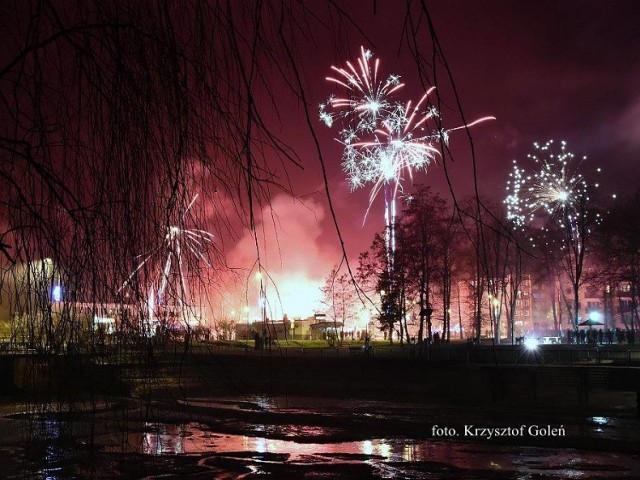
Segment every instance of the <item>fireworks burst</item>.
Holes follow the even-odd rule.
[[[426,101],[431,88],[413,109],[409,101],[406,106],[398,106],[391,115],[384,119],[380,127],[374,130],[372,140],[346,144],[343,166],[348,175],[350,186],[354,189],[369,183],[373,185],[370,196],[370,205],[384,186],[392,183],[394,188],[393,198],[402,186],[405,176],[412,179],[414,170],[424,169],[435,159],[439,152],[432,144],[437,136],[424,127],[425,123],[435,115],[432,110],[421,116],[419,112],[421,107]]]
[[[341,119],[344,125],[338,140],[344,147],[342,164],[352,190],[372,184],[368,207],[364,217],[365,222],[375,198],[382,188],[385,192],[385,206],[386,246],[390,267],[393,263],[395,247],[396,195],[401,190],[405,172],[411,178],[414,170],[424,169],[439,152],[431,143],[437,137],[426,128],[427,120],[439,116],[434,108],[427,105],[427,99],[431,88],[413,108],[410,101],[403,105],[393,97],[403,86],[398,75],[391,75],[379,81],[380,59],[373,60],[372,52],[361,47],[361,54],[356,66],[347,61],[345,68],[331,67],[339,78],[327,77],[327,80],[347,90],[348,96],[344,98],[330,97],[326,103],[320,105],[320,120],[331,128],[337,118]]]
[[[344,147],[342,164],[352,191],[370,184],[372,188],[365,220],[373,202],[383,187],[394,185],[386,200],[393,202],[406,176],[412,178],[414,171],[424,169],[436,158],[439,150],[433,146],[433,142],[444,137],[426,126],[429,121],[438,118],[438,111],[428,104],[428,96],[435,88],[431,88],[414,107],[410,101],[403,105],[393,97],[403,85],[398,75],[391,75],[379,81],[380,59],[373,59],[372,52],[361,47],[361,55],[356,65],[348,61],[345,68],[331,67],[338,74],[338,78],[327,77],[327,80],[346,89],[349,96],[344,98],[330,97],[325,104],[320,105],[320,118],[327,126],[332,127],[336,119],[341,119],[344,127],[339,132],[338,140]],[[395,206],[386,205],[387,227],[395,218]]]
[[[185,255],[191,255],[211,268],[210,263],[203,252],[213,241],[213,234],[199,229],[191,229],[183,227],[187,215],[199,195],[195,195],[180,218],[178,224],[168,226],[162,244],[150,252],[139,257],[144,258],[123,284],[119,291],[126,288],[146,265],[151,266],[156,273],[151,275],[148,304],[151,318],[154,305],[168,304],[168,297],[175,298],[179,305],[183,305],[188,291],[184,272],[185,262]]]
[[[378,75],[380,64],[379,58],[372,62],[373,56],[372,52],[361,47],[361,55],[356,64],[347,61],[345,68],[330,67],[337,73],[338,78],[329,77],[325,79],[347,89],[349,96],[344,98],[330,97],[325,104],[320,105],[320,118],[328,127],[332,127],[336,118],[346,119],[347,123],[355,125],[353,130],[343,132],[343,138],[352,138],[359,132],[372,132],[378,127],[379,119],[387,116],[395,107],[391,96],[403,86],[398,75],[389,75],[385,80],[379,80]]]
[[[344,146],[342,165],[352,191],[367,185],[372,185],[365,221],[373,202],[381,190],[385,190],[387,225],[395,220],[395,205],[387,205],[393,203],[405,180],[413,178],[414,172],[424,170],[436,159],[440,152],[438,147],[442,144],[448,144],[449,133],[496,117],[485,117],[466,125],[448,130],[441,128],[439,111],[428,100],[435,87],[430,88],[414,106],[411,101],[404,104],[393,98],[403,85],[398,75],[390,75],[383,80],[379,81],[380,60],[373,58],[373,54],[362,47],[357,66],[348,61],[345,68],[331,67],[339,74],[338,78],[327,77],[327,80],[346,89],[349,96],[345,98],[330,97],[319,109],[320,120],[331,128],[338,118],[344,123],[337,140]]]
[[[526,156],[536,165],[535,173],[529,174],[514,161],[513,170],[510,174],[510,179],[507,183],[507,189],[508,195],[505,200],[508,218],[520,227],[535,220],[536,216],[542,213],[552,217],[558,217],[561,223],[566,221],[570,222],[580,215],[579,205],[589,200],[589,186],[581,174],[577,171],[581,163],[586,157],[577,161],[574,154],[566,150],[566,142],[560,142],[560,151],[555,154],[553,139],[542,145],[534,143],[534,153]]]

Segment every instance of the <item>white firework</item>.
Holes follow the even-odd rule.
[[[514,161],[510,179],[507,183],[507,190],[508,194],[504,202],[507,206],[507,218],[520,227],[535,220],[537,216],[544,215],[555,218],[562,224],[570,223],[581,215],[579,206],[589,200],[590,187],[578,170],[579,166],[586,157],[576,160],[575,155],[567,150],[565,141],[561,141],[559,152],[554,151],[554,141],[550,140],[543,145],[534,142],[534,152],[526,156],[534,164],[535,170],[529,174]]]
[[[406,179],[412,179],[414,172],[423,170],[438,157],[440,144],[448,144],[449,132],[468,127],[495,117],[485,117],[463,126],[447,130],[441,128],[439,111],[429,102],[429,96],[436,88],[431,87],[415,105],[410,101],[403,104],[393,97],[403,86],[398,75],[393,74],[379,81],[380,59],[374,59],[370,51],[361,46],[361,55],[355,65],[348,61],[345,68],[330,67],[339,74],[336,78],[327,76],[327,80],[348,90],[345,98],[332,96],[319,109],[320,120],[332,128],[338,118],[343,122],[338,141],[344,146],[342,164],[352,191],[372,184],[368,212],[373,201],[383,187],[390,185],[393,193],[388,196],[393,200]]]
[[[380,64],[379,58],[373,61],[373,53],[361,46],[361,55],[355,65],[350,62],[346,62],[346,67],[342,68],[331,66],[332,70],[338,74],[337,78],[331,77],[325,78],[329,81],[345,88],[348,92],[348,97],[340,97],[330,96],[326,103],[319,106],[320,118],[328,127],[332,127],[336,118],[341,118],[353,126],[356,131],[372,132],[377,128],[380,118],[384,118],[395,106],[391,96],[403,86],[398,75],[390,75],[383,80],[379,80],[378,76]]]
[[[348,96],[343,98],[332,96],[319,109],[320,120],[332,128],[338,118],[343,121],[338,140],[344,147],[342,165],[352,190],[371,185],[369,204],[364,217],[365,221],[375,199],[382,189],[385,194],[385,222],[387,234],[387,250],[392,263],[395,238],[396,196],[401,192],[405,181],[412,179],[415,172],[425,170],[440,154],[439,146],[447,144],[450,131],[466,128],[494,117],[486,117],[463,126],[448,130],[441,128],[439,112],[429,101],[429,96],[436,88],[430,88],[414,106],[411,101],[404,104],[393,98],[403,85],[399,75],[390,75],[379,81],[380,60],[373,61],[372,53],[362,47],[360,57],[355,65],[348,61],[345,68],[332,67],[338,78],[327,77],[327,80],[346,89]]]
[[[150,252],[140,256],[142,260],[122,285],[119,292],[127,287],[145,266],[150,266],[152,273],[150,277],[149,296],[148,302],[151,310],[151,305],[167,305],[169,297],[177,300],[178,305],[183,305],[188,291],[185,273],[185,255],[191,255],[211,268],[211,265],[204,253],[213,240],[213,234],[204,230],[192,228],[185,228],[184,224],[188,213],[199,195],[195,195],[176,224],[168,225],[161,245]]]
[[[369,183],[373,185],[370,193],[369,208],[382,188],[391,183],[393,190],[392,197],[394,201],[398,192],[402,190],[402,186],[405,179],[412,179],[415,171],[425,170],[430,163],[436,159],[439,151],[433,144],[437,139],[437,135],[427,127],[427,122],[433,119],[436,114],[434,110],[424,108],[428,95],[435,89],[431,88],[413,108],[410,101],[405,106],[396,108],[382,123],[382,127],[375,130],[375,137],[370,141],[353,145],[354,148],[363,148],[366,152],[371,154],[368,162],[362,162],[350,165],[345,162],[345,169],[348,173],[351,186],[355,188],[356,184]]]

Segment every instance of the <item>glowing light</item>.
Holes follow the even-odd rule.
[[[155,297],[153,289],[150,289],[147,301],[148,315],[149,320],[153,319],[153,314],[155,307]]]
[[[372,455],[374,451],[373,447],[373,443],[369,440],[364,440],[366,441],[363,441],[361,446],[361,450],[364,455]]]
[[[607,417],[595,416],[588,419],[589,420],[598,425],[606,425],[610,423],[611,419]]]
[[[526,349],[532,351],[537,349],[538,347],[538,343],[537,339],[533,338],[528,338],[524,340],[524,345]]]
[[[314,313],[320,304],[322,298],[321,287],[323,283],[322,279],[309,278],[305,272],[302,271],[298,272],[291,272],[286,275],[278,276],[277,281],[278,290],[268,292],[267,296],[270,318],[282,318],[285,313],[289,318],[296,317],[306,318]]]
[[[62,287],[59,285],[55,285],[52,290],[52,299],[54,302],[58,302],[62,301]]]
[[[414,172],[424,170],[437,158],[439,151],[433,144],[443,139],[437,130],[428,127],[427,123],[438,116],[436,110],[428,104],[429,94],[435,90],[431,88],[414,107],[410,101],[405,104],[385,102],[384,116],[378,115],[363,128],[359,120],[356,125],[350,125],[341,131],[341,138],[337,140],[344,145],[343,160],[342,164],[352,191],[368,184],[372,185],[367,213],[382,188],[391,185],[393,190],[389,196],[391,203],[395,203],[395,199],[405,180],[412,179]],[[371,114],[379,110],[370,109]]]
[[[592,311],[590,312],[589,313],[589,318],[590,320],[599,322],[601,320],[602,316],[602,314],[598,311]]]

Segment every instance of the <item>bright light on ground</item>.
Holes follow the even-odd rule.
[[[524,345],[527,350],[533,350],[537,349],[538,345],[538,343],[537,339],[533,338],[528,338],[524,340]]]

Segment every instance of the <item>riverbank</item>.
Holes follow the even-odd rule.
[[[524,365],[472,365],[429,361],[423,358],[390,358],[361,355],[342,357],[290,357],[267,352],[249,355],[157,352],[153,354],[98,358],[23,357],[8,370],[18,382],[0,396],[0,453],[12,463],[0,466],[15,479],[51,477],[60,480],[75,478],[197,478],[246,479],[269,473],[276,478],[387,478],[392,470],[396,478],[435,478],[506,479],[527,474],[537,479],[592,478],[636,478],[640,468],[640,425],[635,408],[635,392],[613,390],[609,377],[619,367]]]

